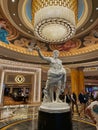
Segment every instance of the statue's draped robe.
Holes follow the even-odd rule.
[[[51,66],[48,72],[48,76],[47,77],[48,84],[49,86],[53,86],[58,85],[58,82],[61,81],[61,86],[65,87],[63,86],[65,86],[66,78],[66,72],[64,68],[62,66],[62,61],[58,59],[55,61],[52,57],[51,59],[52,63],[49,65]]]

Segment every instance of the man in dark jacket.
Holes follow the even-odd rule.
[[[73,92],[71,95],[72,107],[72,111],[74,114],[74,106],[76,106],[76,110],[79,116],[80,114],[78,109],[77,98],[77,97],[75,93]]]
[[[85,90],[82,90],[80,94],[79,93],[79,98],[78,96],[81,106],[80,115],[84,110],[84,116],[85,114],[85,110],[87,106],[88,99],[88,95],[86,94]]]

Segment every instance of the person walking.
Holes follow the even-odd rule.
[[[85,91],[86,90],[82,90],[81,93],[80,92],[78,99],[79,97],[79,101],[81,105],[80,115],[80,117],[82,112],[83,112],[85,117],[86,117],[85,112],[85,108],[86,110],[88,100],[88,96]]]
[[[69,104],[70,106],[71,104],[71,95],[69,91],[68,91],[65,96],[65,102]]]
[[[79,116],[80,116],[79,110],[78,110],[77,97],[75,93],[73,92],[71,95],[72,108],[72,113],[74,113],[74,105],[76,108],[76,110]]]

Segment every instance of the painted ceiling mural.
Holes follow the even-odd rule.
[[[95,30],[94,28],[88,35],[83,38],[83,42],[81,39],[72,38],[74,39],[69,40],[62,44],[57,45],[51,44],[47,45],[47,43],[45,43],[37,41],[36,44],[38,46],[42,49],[40,50],[48,51],[46,50],[53,51],[55,49],[59,50],[60,51],[69,51],[73,49],[77,49],[81,47],[89,46],[93,44],[97,44],[98,42],[98,25]],[[2,18],[0,20],[0,41],[5,42],[7,44],[13,44],[20,47],[28,48],[28,47],[32,41],[32,39],[29,39],[25,37],[19,38],[19,32],[6,20]]]
[[[47,56],[49,54],[55,49],[59,50],[63,56],[65,55],[66,57],[66,52],[73,52],[76,50],[77,50],[89,47],[92,45],[98,44],[98,8],[98,1],[96,0],[93,3],[92,0],[88,1],[88,0],[85,2],[85,0],[78,0],[78,22],[76,35],[71,39],[63,43],[59,44],[54,44],[52,43],[48,44],[44,42],[37,40],[35,40],[32,29],[30,31],[30,29],[29,25],[25,25],[26,23],[26,22],[31,24],[32,16],[31,12],[32,14],[31,8],[32,8],[31,4],[32,0],[26,0],[19,2],[18,0],[14,1],[17,3],[12,3],[12,1],[11,0],[6,2],[6,5],[8,9],[8,13],[10,14],[11,20],[9,20],[7,16],[5,16],[6,11],[4,9],[4,4],[5,0],[2,0],[1,5],[1,7],[0,5],[2,11],[0,13],[0,41],[1,41],[0,45],[3,46],[3,44],[6,44],[6,47],[13,45],[16,47],[21,48],[21,52],[25,50],[23,49],[28,49],[28,48],[32,43],[34,47],[35,46],[39,46],[40,47],[42,51],[46,52]],[[19,9],[18,12],[19,13],[19,11],[23,13],[22,11],[24,10],[25,14],[24,13],[25,19],[25,21],[22,17],[22,15],[18,14],[14,14],[18,11],[11,13],[12,9],[15,10],[12,8],[11,9],[8,7],[12,7],[12,5],[13,5]],[[18,24],[18,17],[16,21],[16,19],[17,15],[20,15],[21,17],[21,21],[25,27],[25,29],[20,22],[20,24]],[[21,9],[17,6],[19,5],[23,5],[23,7],[21,7]],[[89,10],[89,6],[91,6],[92,10],[90,12]],[[24,34],[27,33],[28,33],[28,35]],[[26,31],[24,30],[29,29]],[[25,4],[25,5],[22,4],[26,3]],[[87,15],[85,13],[86,11]],[[17,22],[17,27],[16,25]],[[29,54],[28,51],[27,53]],[[19,31],[18,29],[19,27]],[[16,49],[17,52],[17,48]],[[30,54],[31,56],[31,53]],[[36,56],[36,53],[35,54]]]

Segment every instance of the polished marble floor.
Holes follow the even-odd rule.
[[[37,130],[37,120],[26,120],[28,121],[19,122],[15,124],[13,124],[1,129],[2,130]],[[73,130],[96,130],[95,126],[93,126],[89,124],[77,121],[73,121]]]
[[[0,118],[0,130],[37,130],[38,120],[37,122],[38,116],[38,107],[31,106],[27,105],[17,105],[13,106],[6,106],[2,108],[0,108],[1,117]],[[73,118],[73,130],[96,130],[95,126],[91,121],[91,120],[83,118],[81,119],[78,115],[74,115]]]

